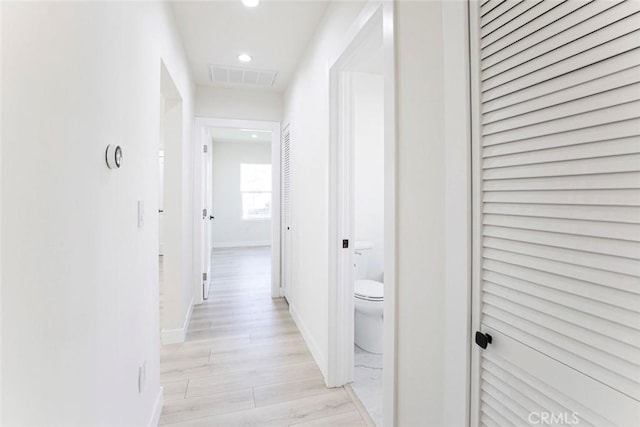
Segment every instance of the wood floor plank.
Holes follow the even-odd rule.
[[[254,398],[256,407],[266,406],[318,395],[325,393],[327,389],[323,377],[314,377],[300,381],[287,382],[268,385],[254,388]]]
[[[185,357],[168,360],[163,360],[161,363],[161,369],[160,371],[162,375],[172,376],[176,379],[187,378],[190,376],[194,375],[193,372],[203,372],[203,375],[212,370],[206,368],[210,365],[210,357],[209,353],[203,354],[205,355],[194,357]]]
[[[311,421],[293,424],[289,427],[369,427],[363,420],[358,411],[352,411],[347,413],[316,419]]]
[[[272,343],[251,344],[240,349],[223,351],[211,351],[211,362],[217,361],[222,362],[232,360],[242,362],[255,357],[267,358],[306,353],[310,354],[304,341],[302,340],[296,340],[294,341],[274,344]]]
[[[248,410],[232,412],[214,416],[190,420],[178,425],[193,427],[209,427],[213,426],[238,427],[254,426],[259,427],[278,427],[287,426],[345,413],[349,413],[355,411],[355,406],[342,388],[328,389],[321,395],[281,403]]]
[[[301,336],[287,335],[279,337],[273,337],[266,339],[258,340],[255,342],[251,342],[250,336],[246,336],[246,341],[242,343],[237,343],[237,345],[217,346],[212,346],[211,349],[212,357],[217,354],[222,354],[232,352],[252,351],[252,349],[267,348],[287,348],[287,346],[296,345],[301,345],[307,348],[306,344]]]
[[[250,334],[250,340],[252,344],[268,344],[275,345],[279,343],[296,342],[304,341],[301,335],[298,331],[290,331],[290,332],[278,334]]]
[[[242,334],[231,336],[206,339],[191,340],[187,339],[183,345],[185,349],[205,348],[214,352],[219,351],[227,351],[239,349],[249,345],[251,345],[250,335],[248,332]]]
[[[236,316],[231,320],[221,321],[212,321],[209,327],[213,329],[215,328],[230,327],[247,329],[282,328],[295,328],[295,324],[291,318],[288,312],[282,312],[282,315],[272,315],[270,312],[268,316],[261,316],[262,313]]]
[[[163,389],[163,398],[165,402],[178,399],[184,399],[186,392],[188,383],[188,379],[181,379],[183,380],[170,381],[166,381],[162,383]]]
[[[161,349],[160,359],[162,363],[166,362],[177,361],[187,359],[191,359],[202,358],[206,360],[209,356],[211,352],[210,348],[207,347],[195,348],[188,347],[184,348],[177,347],[173,349]]]
[[[251,366],[247,366],[243,369],[238,369],[216,374],[208,377],[203,376],[190,378],[186,396],[189,397],[199,396],[233,390],[252,387],[262,386],[301,379],[312,378],[321,378],[321,373],[314,361],[301,363],[292,365],[287,365],[269,366],[256,369]]]
[[[190,398],[170,401],[165,404],[161,416],[161,425],[187,421],[219,414],[249,409],[254,407],[254,403],[253,394],[251,389],[222,393],[195,398]]]
[[[290,365],[305,362],[313,362],[313,359],[310,353],[306,349],[304,350],[290,352],[286,354],[276,355],[266,357],[259,354],[249,354],[236,359],[220,360],[212,356],[212,359],[209,363],[217,369],[228,370],[238,366],[238,363],[244,363],[254,368],[259,369],[264,367],[275,366]]]

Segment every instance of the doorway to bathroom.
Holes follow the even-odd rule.
[[[354,375],[351,387],[376,425],[382,425],[383,376],[384,254],[385,246],[384,229],[384,110],[382,61],[382,49],[352,73],[353,96],[353,160],[353,212],[354,300]]]
[[[384,31],[393,21],[393,9],[385,4],[378,4],[364,11],[365,16],[356,21],[361,23],[330,70],[330,140],[329,291],[329,342],[327,370],[327,382],[330,387],[347,385],[347,389],[359,400],[375,425],[393,425],[395,409],[395,331],[394,293],[395,247],[394,221],[395,207],[395,142],[393,64],[393,31]]]

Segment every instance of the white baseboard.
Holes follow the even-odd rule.
[[[152,414],[149,422],[147,427],[155,427],[159,426],[160,418],[163,406],[163,387],[161,386],[157,395],[154,405]]]
[[[316,363],[321,371],[326,383],[327,373],[327,364],[326,355],[321,351],[319,346],[298,314],[294,306],[290,302],[289,307],[290,313],[295,323],[307,345]]]
[[[213,248],[228,248],[247,247],[270,246],[272,242],[269,240],[262,241],[243,241],[221,242],[213,242]]]
[[[161,339],[162,345],[181,343],[185,341],[186,336],[191,318],[193,310],[194,304],[194,298],[192,297],[189,307],[181,328],[173,329],[162,329],[161,334]]]

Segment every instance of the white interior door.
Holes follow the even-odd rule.
[[[290,298],[289,292],[290,288],[291,272],[291,182],[291,172],[290,161],[291,147],[290,130],[288,126],[283,130],[282,157],[282,234],[282,254],[281,258],[282,266],[282,293],[285,298]]]
[[[214,215],[212,211],[212,202],[213,198],[212,191],[212,145],[209,137],[203,146],[202,155],[202,203],[203,207],[202,216],[203,225],[202,242],[202,248],[203,254],[202,258],[203,286],[203,299],[207,300],[211,281],[211,270],[212,232],[212,227],[211,223],[214,219]]]
[[[484,0],[470,3],[471,62],[474,156],[474,288],[473,321],[478,345],[472,345],[472,425],[505,426],[537,425],[640,426],[640,1],[516,1]]]

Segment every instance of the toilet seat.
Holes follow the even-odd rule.
[[[354,288],[354,296],[359,299],[369,301],[383,301],[384,297],[384,287],[383,283],[371,280],[356,280]]]

